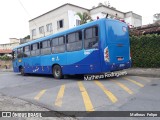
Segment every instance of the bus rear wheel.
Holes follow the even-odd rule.
[[[63,78],[62,70],[60,66],[59,65],[55,65],[53,68],[53,74],[54,78],[59,79]]]

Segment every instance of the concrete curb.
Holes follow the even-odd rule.
[[[128,74],[128,75],[139,76],[152,77],[160,77],[160,68],[129,68],[131,69],[126,69],[126,70]]]
[[[13,72],[13,69],[0,69],[0,72]]]

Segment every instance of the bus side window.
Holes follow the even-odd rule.
[[[60,36],[62,37],[53,38],[51,42],[52,49],[52,53],[61,53],[65,52],[65,37],[64,36]]]
[[[28,45],[29,46],[25,46],[24,49],[24,57],[29,57],[30,55],[30,46]]]
[[[40,55],[40,48],[39,50],[40,46],[39,48],[39,43],[34,43],[36,44],[32,44],[31,47],[31,56],[36,56]]]
[[[98,48],[98,27],[96,26],[93,27],[85,29],[84,34],[84,47],[85,49]]]
[[[72,33],[67,35],[67,51],[71,52],[69,51],[75,51],[83,49],[82,48],[82,32],[80,31],[76,31],[78,32]]]
[[[18,48],[17,51],[17,58],[22,58],[23,56],[23,46],[22,48]]]
[[[41,56],[42,55],[50,54],[51,53],[50,40],[47,40],[40,43],[41,52]]]

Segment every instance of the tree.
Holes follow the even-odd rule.
[[[0,56],[0,60],[2,60],[6,61],[11,60],[11,57],[6,55],[2,55],[4,56]]]
[[[28,35],[23,38],[24,39],[30,39],[30,35]]]
[[[78,15],[81,21],[80,22],[81,25],[87,23],[88,20],[92,21],[91,16],[87,13],[86,12],[82,13],[79,12],[75,15]]]

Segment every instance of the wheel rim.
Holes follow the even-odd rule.
[[[57,67],[57,69],[55,69],[55,75],[58,76],[60,75],[60,71]]]

